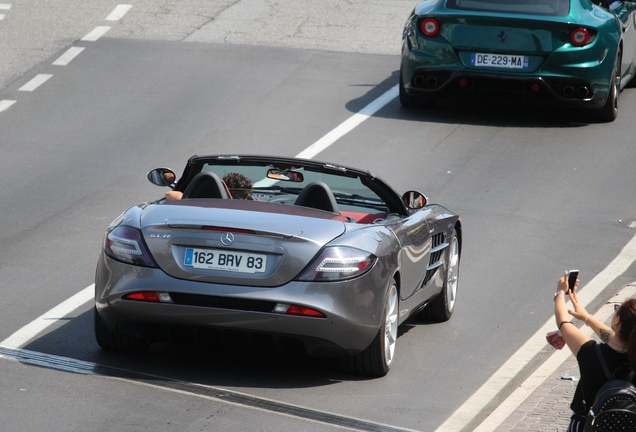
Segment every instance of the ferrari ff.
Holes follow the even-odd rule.
[[[553,105],[585,110],[592,121],[611,122],[617,117],[619,93],[634,78],[636,42],[634,2],[614,0],[611,4],[603,0],[429,0],[417,5],[404,26],[399,85],[400,102],[404,107],[433,106],[437,99],[491,101],[497,103],[515,103],[529,105]]]
[[[94,321],[96,341],[104,350],[142,351],[155,342],[196,342],[220,347],[231,338],[239,338],[248,346],[267,346],[284,351],[292,346],[311,356],[339,357],[348,372],[380,376],[387,374],[395,358],[398,326],[416,313],[428,320],[447,321],[455,310],[463,229],[459,216],[442,206],[428,203],[424,195],[412,190],[400,195],[372,172],[312,160],[259,156],[192,156],[179,179],[173,170],[161,167],[148,173],[148,179],[157,186],[170,187],[176,199],[163,198],[135,205],[119,216],[107,229],[96,269]],[[239,177],[245,180],[239,188],[229,180]]]

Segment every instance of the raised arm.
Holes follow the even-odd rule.
[[[555,305],[554,310],[556,322],[560,332],[564,340],[575,357],[579,350],[584,343],[588,342],[591,338],[578,329],[571,321],[570,315],[576,318],[583,317],[583,321],[589,315],[576,299],[576,286],[572,293],[568,293],[568,276],[567,272],[563,277],[559,279],[556,292],[554,298]],[[565,295],[569,295],[575,310],[573,311],[568,311],[565,299]],[[592,318],[588,318],[589,323]],[[578,286],[578,279],[576,284]]]

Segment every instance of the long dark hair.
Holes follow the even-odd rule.
[[[636,371],[636,299],[628,299],[622,303],[620,307],[616,312],[616,314],[620,320],[620,325],[619,336],[622,341],[626,342],[628,359],[632,370]]]

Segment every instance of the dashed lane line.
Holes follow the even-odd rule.
[[[52,65],[59,66],[64,66],[68,65],[71,61],[85,49],[84,47],[70,47],[65,53],[52,63]]]
[[[20,91],[24,91],[29,92],[33,91],[53,76],[52,74],[38,74],[28,82],[18,89]]]
[[[81,41],[87,41],[92,42],[96,41],[106,34],[111,28],[110,26],[98,26],[81,39]]]
[[[116,6],[114,10],[104,19],[107,21],[117,21],[121,19],[132,7],[132,5],[125,4],[121,4],[117,6]]]
[[[10,107],[18,101],[14,100],[0,100],[0,112],[7,110]]]

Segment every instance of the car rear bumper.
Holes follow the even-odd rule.
[[[383,277],[386,273],[379,264],[359,279],[333,283],[314,283],[294,281],[278,287],[268,288],[214,284],[173,278],[157,268],[138,267],[119,262],[101,254],[97,269],[95,287],[95,304],[100,317],[111,330],[151,342],[170,341],[195,341],[210,343],[217,341],[242,340],[252,345],[271,344],[282,349],[301,346],[308,355],[326,357],[333,356],[354,355],[364,350],[372,341],[379,329],[388,282]],[[271,312],[277,303],[292,304],[311,308],[324,313],[325,318],[287,315]],[[122,299],[126,294],[140,291],[170,292],[174,303],[154,303]]]
[[[606,97],[600,97],[595,93],[591,84],[584,80],[577,78],[546,78],[539,76],[504,75],[463,71],[432,70],[418,69],[404,85],[407,94],[411,96],[433,98],[454,101],[479,101],[537,106],[552,105],[585,108],[600,108],[606,103]]]

